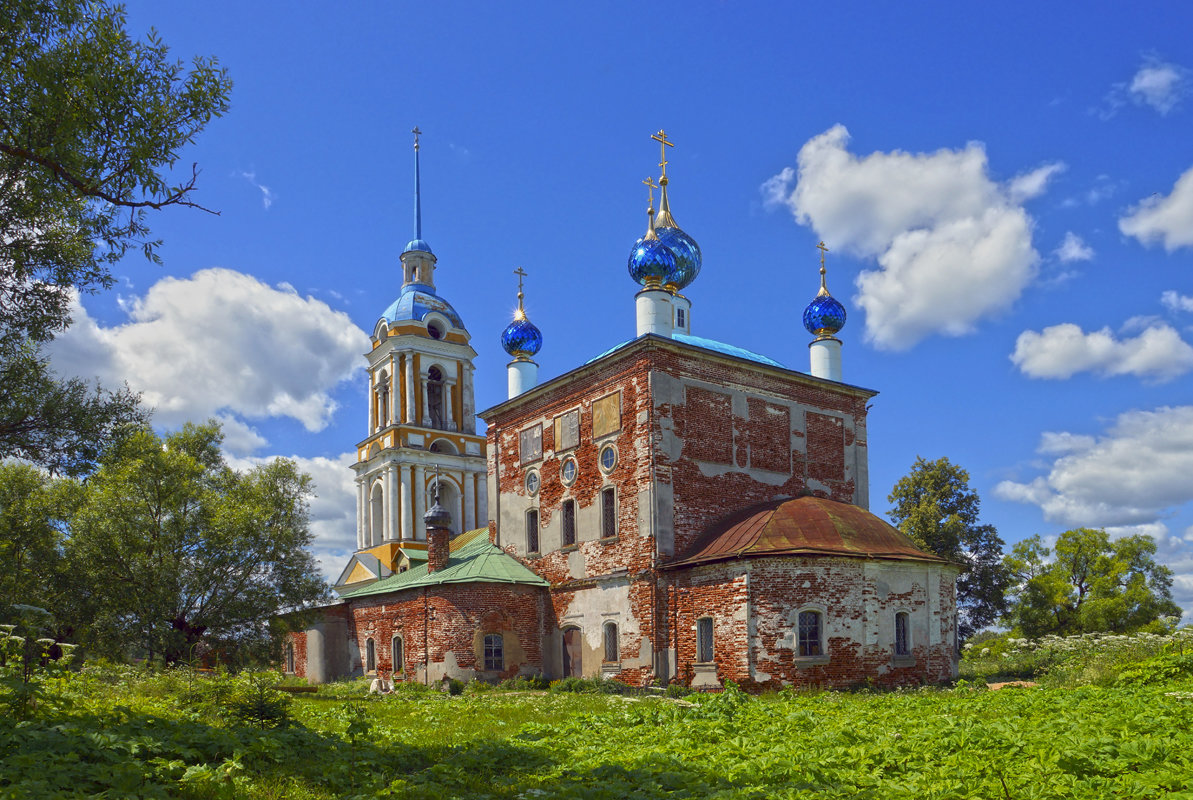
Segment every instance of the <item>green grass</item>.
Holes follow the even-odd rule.
[[[559,692],[466,692],[457,696],[415,690],[369,699],[355,683],[279,700],[286,724],[269,728],[232,713],[254,685],[251,679],[142,676],[116,670],[57,678],[46,684],[44,696],[54,699],[24,723],[0,716],[0,798],[278,798],[577,798],[1026,798],[1193,797],[1193,680],[1184,677],[1152,685],[1023,689],[932,689],[886,693],[783,693],[751,698],[735,690],[684,700]]]

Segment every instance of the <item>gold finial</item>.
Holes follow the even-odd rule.
[[[674,143],[668,140],[664,130],[660,128],[660,131],[651,137],[660,143],[661,159],[659,165],[662,171],[660,181],[660,185],[667,185],[666,167],[668,162],[666,158],[666,146],[674,147]]]
[[[419,137],[422,133],[420,129],[416,126],[411,131],[415,138],[414,143],[414,150],[417,151],[419,150]]]
[[[644,237],[646,240],[658,240],[654,228],[653,190],[660,187],[654,183],[653,177],[649,177],[641,182],[648,187],[648,230]]]
[[[519,266],[514,272],[514,274],[518,275],[519,282],[518,299],[518,308],[515,316],[519,319],[524,319],[525,315],[523,305],[523,299],[524,295],[523,290],[523,278],[528,274]]]
[[[821,286],[817,296],[830,294],[827,289],[826,280],[825,253],[829,250],[822,239],[816,247],[820,250],[820,270]]]

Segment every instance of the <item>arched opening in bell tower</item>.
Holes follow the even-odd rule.
[[[381,484],[377,483],[373,488],[370,496],[369,517],[369,546],[377,546],[382,544],[384,533],[384,496]]]

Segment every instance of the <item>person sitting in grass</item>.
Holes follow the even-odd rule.
[[[391,681],[387,679],[385,671],[379,670],[376,677],[371,683],[369,691],[370,694],[388,694],[392,692],[394,687]]]

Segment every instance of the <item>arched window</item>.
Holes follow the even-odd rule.
[[[427,413],[432,427],[443,428],[447,418],[444,400],[444,380],[442,371],[437,367],[432,366],[428,371],[427,384],[427,396],[428,408]]]
[[[703,617],[697,620],[697,662],[704,663],[713,662],[715,658],[713,621],[712,617]]]
[[[614,488],[610,487],[601,490],[601,510],[602,538],[612,538],[617,536],[617,512],[616,497]]]
[[[537,509],[530,509],[526,514],[526,526],[527,548],[528,553],[539,553],[539,513]]]
[[[503,636],[500,634],[487,634],[484,638],[484,669],[487,671],[500,671],[504,670]]]
[[[909,612],[898,612],[895,616],[895,634],[894,651],[896,656],[901,657],[906,657],[910,655],[909,620]]]
[[[823,654],[822,636],[823,630],[822,615],[819,611],[811,610],[799,612],[798,621],[798,656],[819,656]]]
[[[394,635],[391,644],[391,661],[393,673],[400,673],[404,672],[404,649],[402,637]]]
[[[566,547],[571,546],[576,544],[576,516],[575,501],[570,499],[563,502],[562,509],[562,546]]]
[[[285,671],[288,673],[295,673],[295,657],[294,646],[292,642],[288,642],[286,646],[285,660],[286,664]]]
[[[365,667],[365,671],[369,673],[376,671],[376,657],[375,642],[371,637],[366,640]]]
[[[604,662],[615,662],[619,661],[619,652],[618,627],[615,622],[609,621],[604,624],[603,630],[604,636]]]
[[[379,481],[374,486],[370,496],[370,505],[369,509],[370,515],[369,527],[370,537],[369,546],[376,546],[382,544],[384,532],[384,498],[382,486]]]

